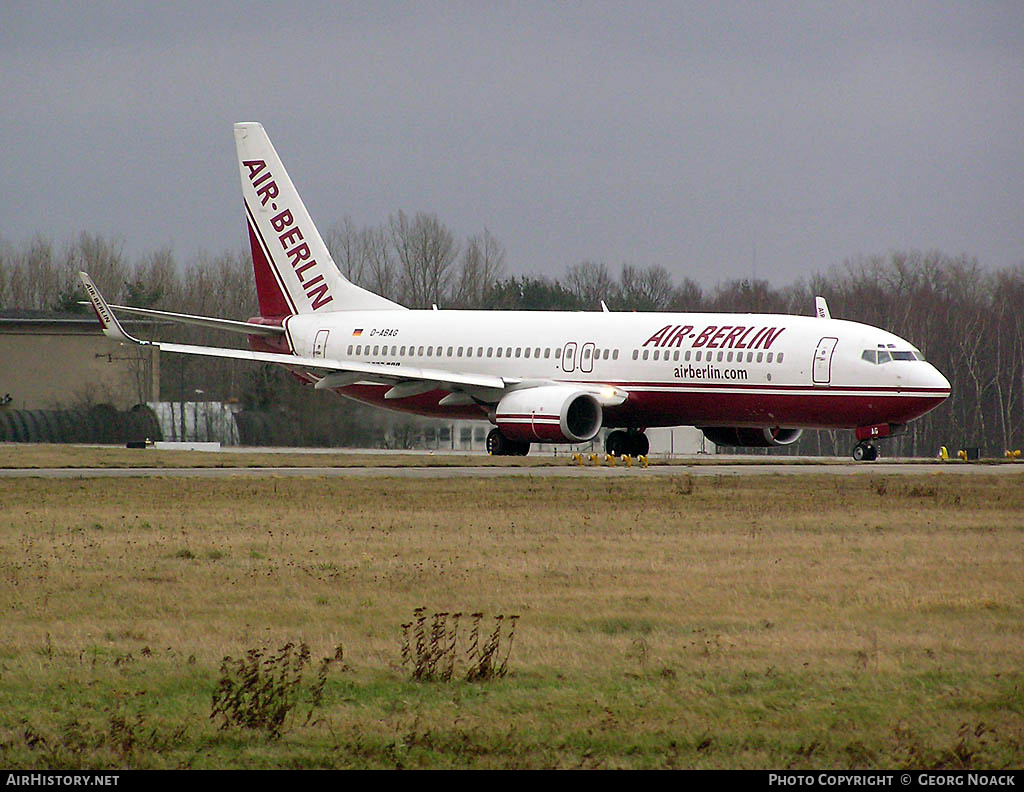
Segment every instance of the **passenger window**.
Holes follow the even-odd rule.
[[[718,363],[723,361],[724,353],[720,350],[717,354],[717,359]]]
[[[654,349],[653,358],[656,362],[659,358],[659,351]]]
[[[525,348],[525,352],[524,357],[526,358],[530,358],[531,354],[531,349],[529,348]]]
[[[347,353],[350,357],[352,355],[353,351],[353,346],[351,345],[349,345],[347,349]]]
[[[728,362],[732,362],[733,358],[733,352],[729,351],[726,356],[727,363]]]
[[[453,354],[453,347],[449,346],[447,352],[447,356],[452,358]]]
[[[535,348],[534,355],[535,359],[540,357],[541,349],[539,348]]]
[[[459,357],[463,357],[464,347],[459,347],[457,350],[457,356]]]
[[[698,350],[695,355],[695,361],[700,362],[702,358],[702,352]]]
[[[472,357],[473,355],[473,348],[471,347],[467,347],[466,350],[466,356],[468,357]]]
[[[775,361],[780,364],[783,362],[783,353],[779,352]]]
[[[487,350],[487,357],[490,358],[493,356],[493,348],[489,347]]]
[[[545,348],[544,351],[544,358],[547,359],[550,357],[550,348]]]
[[[418,349],[418,354],[421,358],[424,354],[424,348],[425,347],[421,346]]]
[[[477,357],[482,357],[483,355],[483,347],[478,347],[477,350]]]
[[[376,356],[379,354],[379,347],[380,346],[376,345],[373,348],[373,355]]]
[[[553,357],[557,360],[560,359],[561,355],[561,349],[556,347],[553,353]]]
[[[521,348],[515,348],[515,357],[518,358],[521,356]]]
[[[400,349],[400,355],[405,357],[406,353],[406,346],[402,346]]]
[[[645,349],[642,356],[644,361],[648,360],[649,356],[649,350]]]
[[[355,355],[357,356],[361,355],[361,345],[357,345],[355,351]]]
[[[433,355],[433,347],[428,345],[426,355],[429,357]]]
[[[749,363],[753,361],[754,353],[752,352],[748,352],[747,355],[747,362]]]
[[[619,350],[615,349],[617,350],[614,350],[612,356],[613,360],[618,360]]]
[[[774,354],[770,352],[767,355],[766,362],[768,363],[772,363],[773,361]]]
[[[638,358],[638,350],[634,349],[633,352],[632,356],[633,360],[637,360]]]
[[[757,361],[758,363],[762,362],[763,354],[762,352],[758,352],[757,355]]]
[[[511,359],[512,355],[512,348],[506,348],[506,357]]]
[[[502,359],[503,355],[503,348],[498,347],[500,348],[497,348],[497,357]]]
[[[684,354],[684,361],[689,361],[691,357],[691,353],[688,349]]]

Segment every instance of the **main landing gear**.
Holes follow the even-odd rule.
[[[608,434],[605,443],[606,453],[612,456],[620,456],[629,455],[634,457],[646,455],[649,451],[649,440],[642,431],[632,430],[627,431],[616,430]]]
[[[867,442],[860,442],[853,448],[852,456],[855,461],[874,461],[878,455],[878,448],[873,443]]]
[[[518,441],[510,439],[503,435],[499,429],[495,428],[490,431],[486,439],[486,449],[489,455],[496,456],[526,456],[529,452],[531,443],[524,441]]]

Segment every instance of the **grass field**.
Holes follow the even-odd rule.
[[[689,477],[615,479],[262,479],[0,480],[0,765],[19,768],[236,767],[753,767],[1020,767],[1024,762],[1024,495],[1019,476],[971,475]],[[214,690],[240,680],[222,667],[223,657],[242,658],[255,649],[277,676],[261,692],[279,727],[210,716]],[[474,612],[481,612],[479,644],[496,628],[495,615],[518,616],[510,646],[511,618],[502,621],[494,667],[507,658],[507,674],[466,682]],[[416,662],[454,639],[452,679],[413,680]],[[233,690],[236,710],[256,714],[262,675]],[[309,664],[279,652],[288,642],[309,647]],[[450,615],[429,635],[437,612],[464,614],[454,633]],[[418,646],[414,610],[425,607],[422,646]]]

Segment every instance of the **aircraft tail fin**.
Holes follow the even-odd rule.
[[[339,271],[261,124],[252,121],[233,125],[261,316],[352,310],[378,310],[399,309],[403,307],[351,283]]]

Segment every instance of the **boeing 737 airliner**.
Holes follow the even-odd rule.
[[[595,438],[603,427],[614,428],[605,439],[608,454],[645,454],[648,449],[646,427],[697,425],[714,444],[733,446],[780,446],[794,443],[804,428],[856,429],[855,460],[876,459],[875,440],[895,434],[950,396],[949,382],[909,342],[875,327],[831,318],[824,300],[818,297],[815,316],[735,314],[409,310],[346,280],[338,270],[261,124],[241,122],[234,127],[260,314],[244,322],[107,304],[86,273],[80,275],[105,334],[123,343],[153,344],[163,351],[283,364],[308,384],[362,401],[422,415],[489,420],[494,426],[486,442],[490,454],[526,455],[532,442],[581,443]],[[247,334],[250,350],[141,341],[126,334],[114,310]]]

